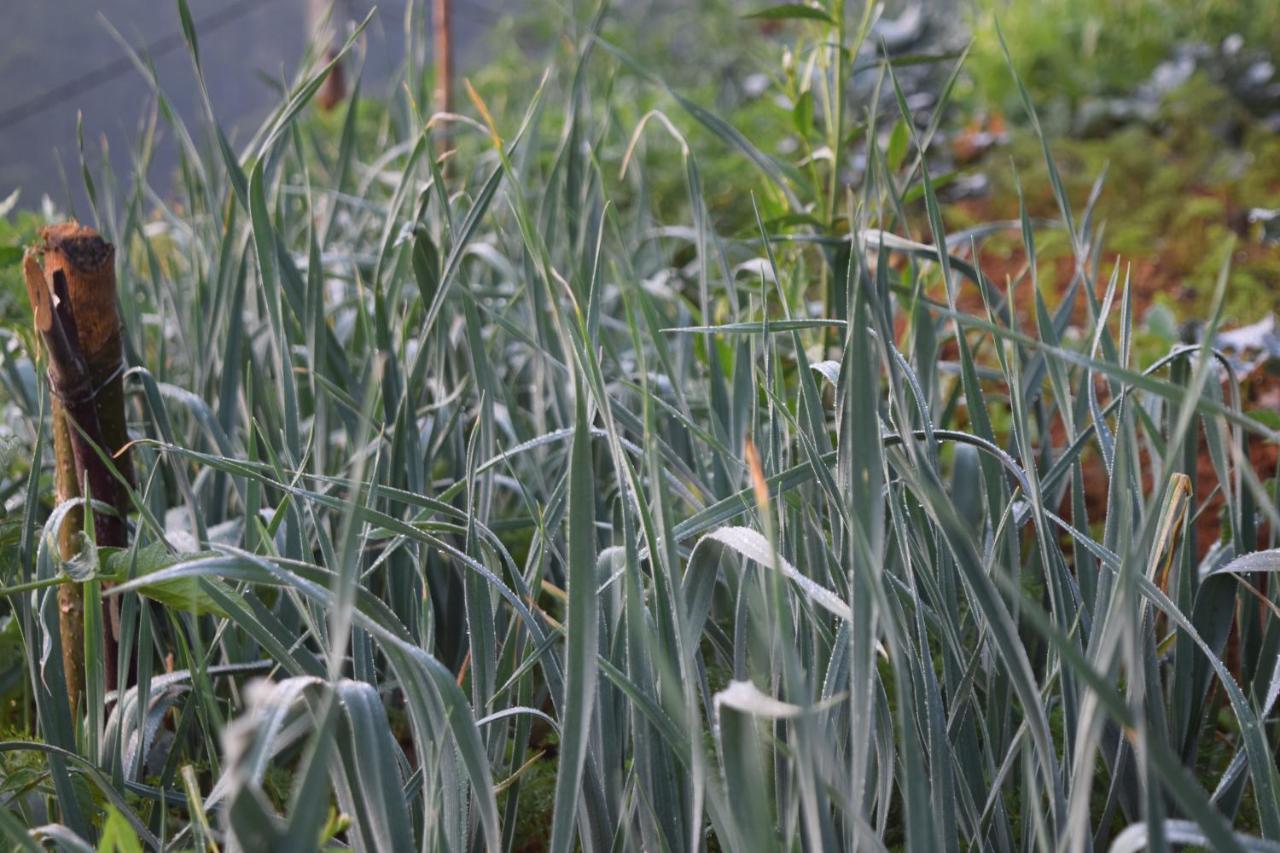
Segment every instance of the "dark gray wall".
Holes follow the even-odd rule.
[[[64,210],[70,201],[80,216],[87,216],[76,146],[76,110],[83,112],[86,150],[96,170],[104,137],[109,144],[113,167],[119,176],[131,173],[131,149],[137,144],[139,124],[151,105],[148,87],[136,69],[121,67],[125,53],[101,22],[104,17],[135,47],[152,44],[165,51],[154,58],[162,87],[186,122],[197,127],[202,113],[191,62],[181,42],[176,0],[10,0],[5,7],[0,49],[0,199],[21,187],[21,208],[36,208],[46,193]],[[307,35],[306,0],[188,0],[195,20],[222,19],[219,28],[198,32],[203,63],[218,120],[234,139],[245,140],[278,97],[261,78],[291,76],[303,52]],[[377,0],[378,12],[370,27],[365,79],[368,86],[384,87],[403,54],[403,23],[406,0]],[[455,38],[460,65],[465,67],[487,27],[497,19],[498,8],[517,9],[520,0],[454,0]],[[174,148],[166,131],[150,176],[156,186],[164,186],[175,167]],[[84,79],[102,69],[108,69],[92,86]],[[370,8],[371,0],[348,0],[352,7]],[[55,100],[44,95],[62,92]]]

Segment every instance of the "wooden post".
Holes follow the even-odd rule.
[[[307,7],[307,24],[310,37],[320,50],[323,63],[332,62],[337,55],[337,21],[339,17],[339,4],[333,0],[309,0]],[[316,94],[316,102],[320,109],[327,112],[333,109],[346,98],[347,90],[343,65],[340,61],[333,67]]]
[[[433,0],[433,17],[435,41],[435,107],[437,111],[451,112],[453,107],[453,70],[451,32],[451,0]]]
[[[99,455],[99,450],[111,455],[116,469],[130,478],[123,390],[123,356],[116,293],[113,246],[101,238],[94,229],[71,222],[42,229],[41,244],[26,251],[23,268],[36,326],[45,345],[52,399],[57,498],[60,502],[80,496],[85,486],[93,499],[111,507],[111,511],[94,510],[93,519],[97,545],[118,548],[127,545],[128,492]],[[67,687],[73,711],[84,689],[84,634],[83,593],[78,583],[66,583],[59,589],[60,631]],[[117,648],[120,627],[118,598],[104,603],[103,636],[105,675],[108,690],[118,685]],[[76,554],[83,516],[79,511],[67,519],[58,542],[63,558]]]

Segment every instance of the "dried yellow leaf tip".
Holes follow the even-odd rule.
[[[767,513],[770,505],[769,491],[758,452],[754,443],[748,436],[744,443],[744,455],[751,479],[758,508],[762,513]]]

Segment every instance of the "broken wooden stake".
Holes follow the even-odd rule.
[[[123,356],[120,321],[117,308],[114,248],[93,229],[71,222],[42,229],[40,244],[27,250],[24,259],[24,272],[36,326],[45,345],[52,402],[52,418],[56,464],[56,495],[59,503],[83,496],[85,488],[95,504],[92,519],[97,546],[127,547],[128,490],[118,475],[130,478],[123,386]],[[60,633],[67,690],[73,713],[84,690],[85,661],[83,589],[79,583],[65,582],[59,589]],[[103,642],[106,689],[118,686],[117,651],[120,627],[118,598],[103,603]],[[77,555],[84,512],[76,510],[63,523],[58,542],[63,560]]]

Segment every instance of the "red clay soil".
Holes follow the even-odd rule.
[[[1190,312],[1201,295],[1185,284],[1191,259],[1179,257],[1177,251],[1134,259],[1128,271],[1134,318],[1142,318],[1160,293],[1185,307],[1184,314]],[[1010,282],[1018,282],[1015,304],[1016,321],[1020,329],[1031,332],[1036,328],[1034,303],[1026,283],[1028,273],[1025,252],[1010,241],[1000,241],[1004,244],[994,249],[991,242],[979,246],[978,266],[997,290],[1004,294]],[[1222,534],[1222,509],[1225,502],[1215,469],[1201,435],[1194,487],[1193,515],[1195,522],[1197,560],[1201,559]],[[1087,513],[1092,522],[1106,517],[1108,478],[1097,450],[1091,447],[1082,457]],[[1280,378],[1260,369],[1242,380],[1241,394],[1244,411],[1269,411],[1280,413]],[[1276,476],[1280,446],[1248,434],[1245,447],[1252,468],[1263,483]],[[1071,257],[1061,256],[1040,264],[1041,285],[1052,284],[1051,292],[1062,293],[1076,272]],[[987,310],[976,287],[966,281],[956,295],[959,309],[983,317]],[[990,221],[998,217],[987,199],[960,202],[969,221]],[[1277,251],[1275,247],[1242,241],[1237,247],[1237,261],[1253,262]],[[1230,671],[1239,673],[1239,645],[1237,631],[1234,627],[1225,653]],[[1092,325],[1084,299],[1079,299],[1073,308],[1071,324],[1085,330]],[[1049,440],[1060,449],[1066,442],[1061,422],[1052,425]],[[1104,289],[1116,258],[1111,255],[1100,274],[1097,286]],[[944,341],[940,357],[953,360],[958,354],[954,340]],[[1142,456],[1144,490],[1153,487],[1145,449]],[[1259,530],[1259,544],[1268,542],[1268,528]],[[1069,495],[1060,511],[1070,517]],[[1100,381],[1099,394],[1105,401],[1105,383]],[[903,260],[895,257],[895,265],[901,267]],[[1050,310],[1057,306],[1050,297]]]
[[[1129,271],[1134,317],[1142,317],[1160,293],[1189,305],[1197,299],[1197,293],[1184,284],[1182,259],[1171,259],[1169,264],[1158,257],[1136,259]],[[1033,301],[1027,283],[1026,255],[1019,246],[1006,246],[1001,248],[979,247],[979,266],[997,292],[1004,293],[1010,281],[1019,283],[1015,305],[1018,328],[1033,333],[1036,326]],[[1215,470],[1202,439],[1195,481],[1195,502],[1198,559],[1219,537],[1223,499]],[[1280,378],[1259,370],[1244,379],[1241,390],[1244,410],[1269,410],[1280,414]],[[1090,450],[1083,457],[1087,509],[1091,520],[1106,517],[1107,475],[1097,452]],[[1260,480],[1265,481],[1276,475],[1280,448],[1253,435],[1245,440],[1249,459]],[[1041,265],[1042,288],[1045,276],[1052,274],[1054,289],[1062,293],[1075,272],[1073,258],[1061,256]],[[977,287],[965,280],[956,295],[959,310],[983,317],[987,310]],[[1084,299],[1078,299],[1073,309],[1071,324],[1085,330],[1092,325]],[[984,200],[956,203],[969,206],[969,216],[990,218],[989,203]],[[940,358],[951,361],[959,356],[953,338],[941,341]],[[1277,251],[1274,247],[1242,243],[1237,250],[1252,255]],[[1058,422],[1052,427],[1050,439],[1059,448],[1065,443],[1062,427]],[[1104,266],[1097,296],[1102,297],[1110,269]],[[897,270],[905,267],[905,259],[896,254],[891,262]],[[899,315],[897,333],[904,334],[907,318]],[[1105,383],[1099,380],[1099,399],[1106,399]],[[1144,474],[1144,486],[1151,487],[1149,474]],[[930,294],[941,300],[941,291]],[[1112,315],[1118,314],[1118,306],[1113,306]],[[928,243],[927,234],[918,238]]]

